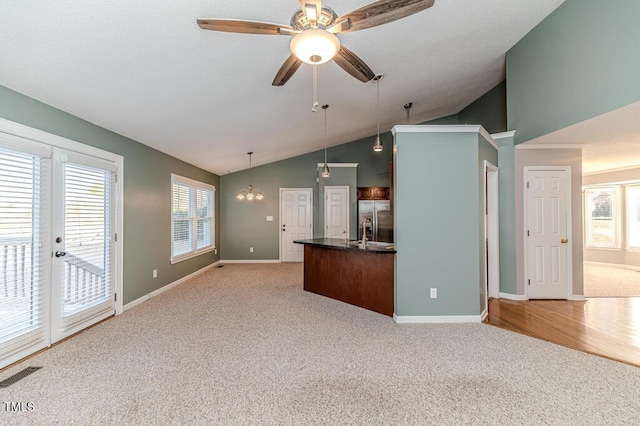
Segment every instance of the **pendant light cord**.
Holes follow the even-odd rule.
[[[324,111],[324,130],[325,148],[325,165],[327,162],[327,113],[328,105],[324,105],[323,107]]]
[[[312,69],[312,77],[313,81],[312,94],[313,98],[312,103],[312,112],[316,113],[318,104],[317,97],[317,66],[313,64]]]
[[[377,135],[379,138],[380,132],[380,120],[379,101],[379,96],[380,92],[379,88],[380,80],[379,78],[376,82],[377,86]]]

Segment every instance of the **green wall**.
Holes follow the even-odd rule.
[[[482,252],[483,227],[482,222],[482,176],[483,160],[497,163],[497,151],[476,133],[464,129],[456,131],[447,126],[440,129],[434,126],[396,126],[394,178],[395,182],[394,215],[396,255],[395,312],[396,316],[449,316],[480,315],[484,308]],[[430,288],[437,288],[438,296],[435,300],[429,297]],[[416,188],[421,195],[416,197]]]
[[[640,26],[637,21],[640,14],[640,0],[567,0],[511,49],[506,56],[508,129],[517,130],[516,144],[521,143],[630,104],[640,100],[640,85],[637,80],[640,73],[640,57],[638,45],[640,38]]]
[[[500,292],[517,295],[516,254],[517,250],[516,241],[516,229],[515,178],[515,158],[514,135],[506,135],[495,140],[499,146],[498,150],[499,212],[499,246],[500,268]]]
[[[123,240],[124,256],[123,272],[124,278],[124,304],[128,303],[217,261],[220,257],[212,252],[172,265],[170,263],[171,233],[170,211],[171,189],[170,173],[174,173],[211,184],[216,186],[216,217],[220,218],[219,199],[219,177],[161,152],[49,106],[4,87],[0,86],[0,117],[120,155],[124,156],[124,236]],[[220,225],[216,219],[216,245],[219,246]],[[152,269],[158,269],[158,278],[152,279]]]
[[[486,93],[457,114],[459,124],[482,125],[490,134],[503,132],[507,131],[506,89],[506,81],[502,81]]]
[[[264,193],[265,199],[259,202],[238,201],[235,197],[240,189],[248,185],[249,170],[242,171],[221,176],[220,204],[221,208],[221,255],[223,260],[279,260],[279,188],[313,188],[313,219],[315,236],[323,235],[322,228],[323,208],[319,198],[326,183],[319,178],[317,164],[324,163],[324,149],[307,154],[253,168],[253,185]],[[390,186],[389,164],[392,159],[392,134],[388,132],[381,135],[384,147],[383,151],[379,153],[373,151],[373,137],[366,138],[329,148],[327,160],[330,163],[358,163],[356,179],[356,186]],[[348,172],[334,167],[330,180],[332,185],[353,185],[353,176]],[[352,225],[351,233],[354,238],[357,233],[354,228],[356,219],[355,196],[355,188],[350,193],[352,203],[351,207]],[[273,216],[274,221],[266,222],[266,216]],[[249,252],[250,247],[254,247],[254,253]]]

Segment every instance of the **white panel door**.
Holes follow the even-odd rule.
[[[324,218],[325,230],[324,234],[325,238],[330,238],[349,239],[349,187],[345,186],[326,186],[324,202],[325,207]]]
[[[528,296],[531,299],[567,299],[569,295],[568,268],[568,232],[569,219],[567,206],[570,199],[569,174],[568,170],[528,170],[526,176],[528,184],[527,195],[527,271]]]
[[[294,243],[294,240],[313,239],[312,211],[312,189],[281,189],[280,212],[281,210],[281,262],[302,262],[304,259],[304,252],[303,245]]]
[[[114,294],[114,207],[115,165],[95,158],[61,150],[54,150],[54,202],[53,225],[52,290],[52,319],[51,338],[54,343],[115,313]]]

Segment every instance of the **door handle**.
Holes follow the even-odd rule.
[[[62,251],[56,251],[55,254],[56,257],[62,257],[66,255],[66,252]]]
[[[568,239],[562,239],[559,241],[563,244],[564,244],[568,243]]]

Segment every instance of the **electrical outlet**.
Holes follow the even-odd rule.
[[[157,269],[154,269],[152,273],[153,278],[157,278]]]
[[[437,298],[437,288],[430,288],[430,298],[434,299]]]
[[[274,220],[273,216],[266,216],[266,221],[272,221]]]
[[[253,253],[254,250],[253,247],[250,247],[249,250],[250,253]]]
[[[217,248],[215,248],[214,251],[214,255],[217,255]]]

